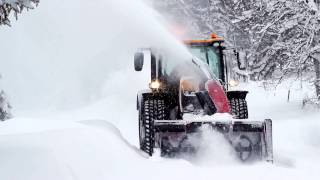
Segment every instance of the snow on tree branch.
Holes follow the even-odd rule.
[[[11,111],[12,108],[9,102],[5,92],[2,89],[0,85],[0,121],[3,121],[9,119],[13,117]],[[0,73],[0,81],[2,77],[2,76]]]
[[[320,69],[319,65],[320,57],[315,55],[320,54],[320,0],[213,0],[180,0],[176,1],[168,0],[151,0],[167,12],[171,12],[175,17],[179,17],[179,21],[192,22],[192,26],[185,26],[189,29],[196,29],[200,36],[206,38],[210,33],[214,32],[224,37],[227,45],[239,50],[247,52],[247,63],[250,77],[252,80],[281,79],[285,77],[300,76],[304,74],[308,74],[318,81],[320,78]],[[317,95],[320,96],[320,85],[317,85]],[[317,74],[315,76],[310,74]]]
[[[39,2],[39,0],[0,0],[0,25],[9,25],[10,27],[10,16],[12,12],[16,19],[17,19],[19,13],[20,13],[25,9],[33,9]]]

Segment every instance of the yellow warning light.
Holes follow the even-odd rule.
[[[213,39],[214,39],[218,38],[217,34],[213,33],[211,35],[212,40]]]

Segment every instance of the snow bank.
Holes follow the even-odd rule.
[[[0,175],[1,179],[45,179],[49,180],[64,179],[116,179],[123,174],[122,169],[145,159],[140,155],[135,148],[126,144],[121,135],[114,126],[104,121],[105,126],[100,126],[101,129],[92,128],[78,123],[63,123],[63,125],[58,123],[52,123],[52,121],[24,119],[23,120],[15,119],[6,122],[0,128],[1,135],[0,138]],[[129,169],[126,173],[130,173]],[[126,159],[131,161],[124,161]]]

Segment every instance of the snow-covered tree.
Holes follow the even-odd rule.
[[[16,20],[18,16],[17,15],[23,11],[25,9],[33,9],[35,5],[37,5],[39,1],[40,0],[0,0],[0,25],[10,25],[10,17],[12,13],[15,16]]]
[[[34,8],[34,6],[38,4],[39,0],[0,0],[0,26],[3,25],[9,25],[10,27],[10,18],[12,14],[17,19],[19,13],[20,13],[25,9],[30,9]],[[11,110],[11,106],[4,91],[3,91],[0,86],[0,121],[3,121],[12,117]],[[0,80],[1,78],[1,73],[0,75]]]
[[[2,89],[0,92],[0,121],[3,121],[8,119],[12,117],[11,110],[11,105],[10,105],[5,93]]]
[[[2,89],[0,85],[0,121],[3,121],[8,119],[12,117],[11,108],[12,110],[12,108],[7,97],[5,92]],[[1,73],[0,76],[0,81],[2,77],[1,78]]]
[[[315,82],[317,95],[319,97],[319,58],[318,54],[320,53],[320,10],[317,1],[295,0],[261,0],[260,3],[252,3],[253,7],[248,14],[250,15],[241,19],[236,16],[234,22],[240,26],[247,27],[247,31],[249,32],[252,44],[251,48],[251,70],[254,78],[256,79],[277,78],[290,77],[294,76],[301,77],[303,73],[310,75],[310,72],[315,72],[316,76],[314,76],[313,81]]]
[[[228,2],[229,0],[196,0],[198,1],[190,0],[163,0],[159,1],[155,0],[148,0],[153,2],[154,7],[165,15],[171,21],[177,21],[181,25],[188,31],[192,31],[195,37],[193,38],[208,38],[212,32],[222,36],[226,39],[226,43],[233,46],[235,45],[240,46],[243,44],[247,45],[250,44],[247,40],[246,33],[241,28],[231,22],[233,16],[232,11],[229,7],[232,6]]]
[[[298,77],[309,76],[315,84],[317,95],[320,98],[320,74],[319,70],[320,50],[320,0],[201,0],[197,1],[185,0],[171,0],[169,6],[179,6],[179,11],[172,11],[177,17],[187,17],[185,21],[193,21],[195,25],[199,28],[200,34],[208,34],[212,32],[216,32],[224,37],[228,45],[248,52],[247,55],[251,79],[255,80],[272,79],[281,79],[294,76]],[[188,12],[188,16],[183,15],[184,10]]]

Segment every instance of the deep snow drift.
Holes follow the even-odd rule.
[[[252,165],[241,165],[229,155],[228,147],[221,145],[219,137],[205,140],[208,145],[204,156],[197,159],[164,159],[157,156],[148,158],[136,148],[138,139],[137,115],[135,104],[137,90],[147,86],[147,74],[133,72],[133,53],[138,47],[153,46],[175,52],[182,59],[188,59],[188,53],[158,22],[154,12],[137,1],[124,0],[58,1],[43,1],[36,9],[21,16],[17,23],[12,23],[13,28],[1,27],[0,34],[0,47],[2,54],[0,61],[0,71],[4,77],[0,83],[10,96],[16,118],[0,123],[0,179],[128,179],[148,179],[207,179],[211,178],[264,179],[317,179],[319,175],[319,140],[320,116],[318,111],[301,109],[301,92],[295,91],[291,102],[286,103],[286,93],[283,89],[267,92],[255,84],[246,85],[251,92],[248,98],[251,118],[272,118],[274,122],[274,140],[275,164],[259,163]]]

